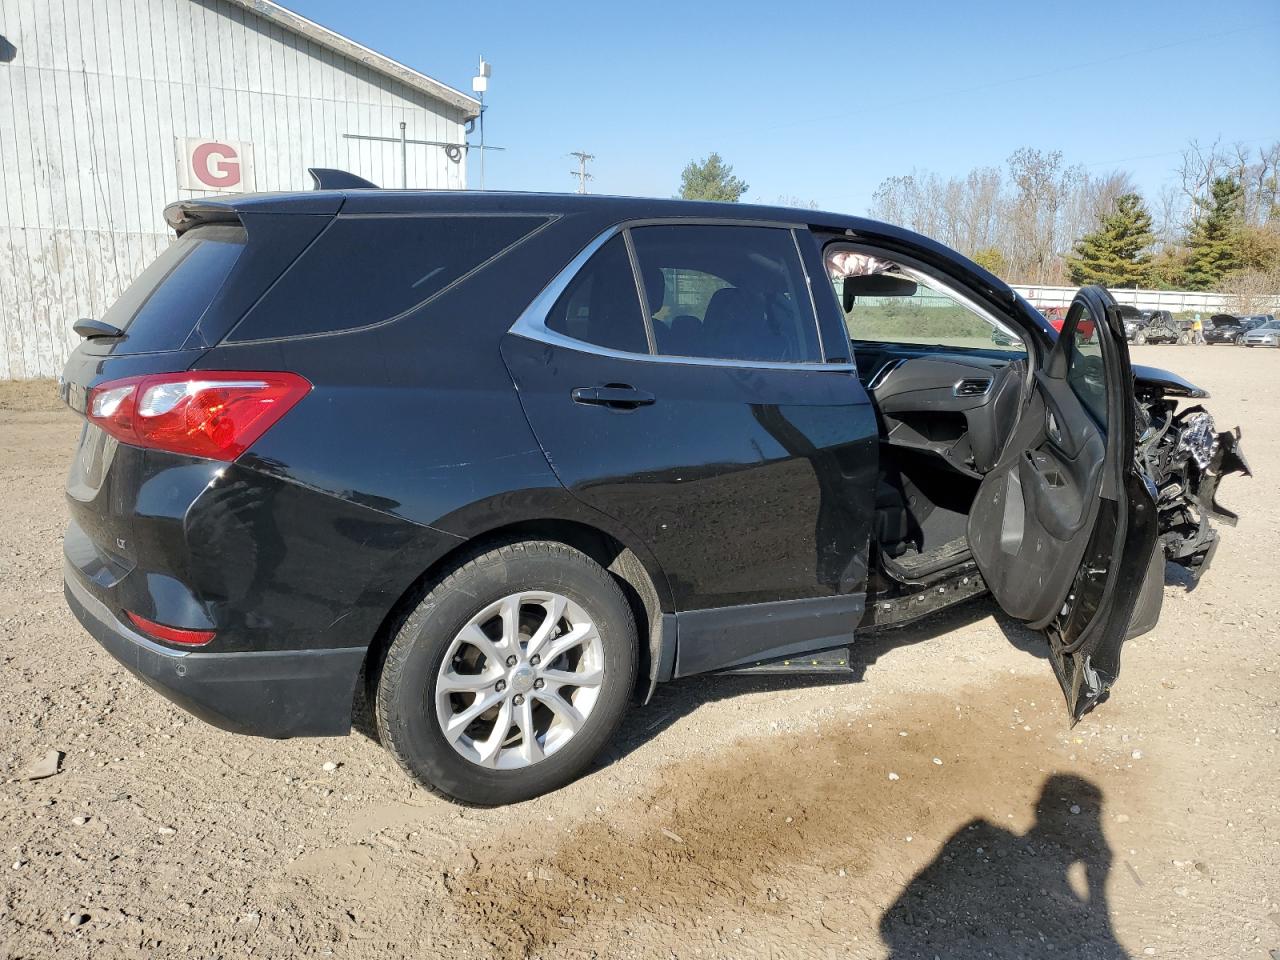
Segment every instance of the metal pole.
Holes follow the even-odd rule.
[[[485,152],[484,113],[485,109],[484,104],[484,92],[480,92],[480,111],[479,120],[480,144],[479,189],[484,190]]]
[[[407,188],[407,145],[406,122],[401,120],[400,125],[400,133],[402,168],[402,188]]]

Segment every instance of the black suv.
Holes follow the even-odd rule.
[[[1166,554],[1199,571],[1215,546],[1213,492],[1221,473],[1244,469],[1233,433],[1217,433],[1203,410],[1176,413],[1179,398],[1204,394],[1171,373],[1131,369],[1115,304],[1100,287],[1079,292],[1061,336],[995,276],[925,237],[856,217],[751,206],[578,196],[323,189],[307,193],[184,201],[165,211],[178,238],[102,318],[76,323],[84,340],[65,367],[63,397],[86,421],[67,485],[66,598],[82,624],[133,673],[192,713],[228,730],[274,737],[345,734],[357,700],[367,696],[381,741],[420,783],[470,803],[512,802],[563,785],[592,763],[633,698],[672,678],[724,670],[840,669],[850,640],[989,590],[1009,614],[1042,631],[1074,719],[1105,697],[1118,673],[1121,642],[1156,622]],[[1086,342],[1072,334],[1084,322],[1101,332]],[[992,348],[992,327],[1008,334],[1008,347]]]

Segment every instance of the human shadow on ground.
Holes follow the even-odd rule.
[[[980,818],[957,829],[930,863],[918,872],[880,918],[879,931],[892,960],[929,960],[933,958],[1015,958],[1064,957],[1118,960],[1131,956],[1116,942],[1104,889],[1113,858],[1102,831],[1102,792],[1094,783],[1076,775],[1054,774],[1046,779],[1036,805],[1036,821],[1026,833],[1019,834]]]

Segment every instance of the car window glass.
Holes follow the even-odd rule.
[[[1069,386],[1104,430],[1107,425],[1107,390],[1105,372],[1102,355],[1101,337],[1096,328],[1096,324],[1088,309],[1084,308],[1068,348],[1069,365],[1067,378]]]
[[[225,283],[245,246],[246,234],[242,227],[218,224],[198,227],[186,232],[162,252],[103,316],[104,321],[128,333],[123,352],[137,353],[179,349]]]
[[[233,341],[285,337],[347,330],[382,322],[421,305],[546,222],[545,217],[338,216],[240,323],[229,338]]]
[[[626,352],[649,353],[638,290],[624,239],[619,235],[610,240],[594,254],[557,300],[547,317],[546,326],[551,330],[584,342]]]
[[[657,352],[662,355],[749,361],[788,362],[822,362],[813,311],[804,270],[790,230],[783,228],[719,225],[671,225],[634,228],[631,232],[652,322]]]
[[[1025,345],[1010,331],[1002,329],[914,271],[909,271],[890,261],[835,246],[827,249],[825,258],[828,274],[844,310],[846,327],[851,340],[878,343],[934,345],[962,349],[999,349],[1025,353]]]

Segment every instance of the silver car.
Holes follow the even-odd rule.
[[[1258,346],[1271,347],[1280,347],[1280,320],[1272,319],[1265,323],[1250,330],[1241,336],[1237,342],[1248,347]]]

